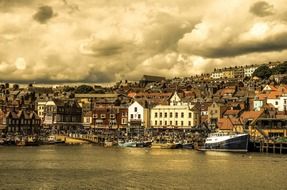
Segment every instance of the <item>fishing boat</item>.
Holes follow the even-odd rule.
[[[212,151],[216,151],[235,152],[246,152],[248,151],[248,147],[249,135],[244,133],[243,134],[229,133],[218,132],[216,133],[211,133],[206,139],[204,144],[203,147],[199,148],[199,150],[206,151],[210,150]]]

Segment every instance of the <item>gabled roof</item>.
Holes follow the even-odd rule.
[[[242,123],[243,123],[248,120],[252,120],[253,121],[258,119],[264,112],[264,110],[259,110],[261,111],[246,111],[241,114],[240,119]]]
[[[240,110],[228,110],[226,111],[225,111],[224,115],[240,115],[238,114],[242,111]]]
[[[218,128],[221,130],[233,130],[234,126],[237,125],[242,125],[242,124],[238,118],[220,118],[218,122]]]

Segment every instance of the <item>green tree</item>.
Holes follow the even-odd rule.
[[[272,74],[272,70],[266,65],[262,65],[260,66],[254,71],[253,76],[254,78],[254,76],[258,77],[262,79],[268,79]]]
[[[94,88],[88,85],[81,85],[76,88],[75,93],[81,94],[92,93],[94,92]]]
[[[278,65],[272,69],[272,74],[283,74],[287,73],[287,62],[285,62],[283,63]]]
[[[287,77],[286,76],[284,77],[283,78],[280,82],[282,84],[287,84]]]

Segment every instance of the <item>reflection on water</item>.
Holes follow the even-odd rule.
[[[0,147],[0,189],[109,189],[213,189],[285,189],[287,185],[284,174],[286,170],[287,155],[257,154],[240,154],[209,152],[201,152],[186,150],[181,150],[117,148],[105,148],[89,145],[82,146],[51,146],[29,147]]]

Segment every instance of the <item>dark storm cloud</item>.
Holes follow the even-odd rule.
[[[91,48],[94,53],[94,56],[111,56],[119,54],[125,50],[129,44],[128,42],[125,42],[114,39],[108,39],[110,40],[100,41],[92,45]]]
[[[42,24],[44,24],[50,19],[54,16],[53,8],[49,6],[46,5],[44,6],[39,7],[37,12],[33,15],[33,18],[38,22]]]
[[[245,54],[255,53],[266,52],[278,51],[282,51],[287,49],[287,32],[283,33],[282,33],[275,36],[271,36],[267,38],[263,41],[253,41],[237,42],[227,41],[224,43],[220,44],[220,46],[211,47],[207,47],[200,49],[190,49],[191,52],[198,55],[209,58],[219,58],[230,57],[239,56]]]
[[[255,15],[261,17],[263,17],[268,16],[273,14],[273,7],[274,9],[273,5],[266,3],[268,2],[262,1],[261,1],[254,3],[250,8],[250,12]]]

